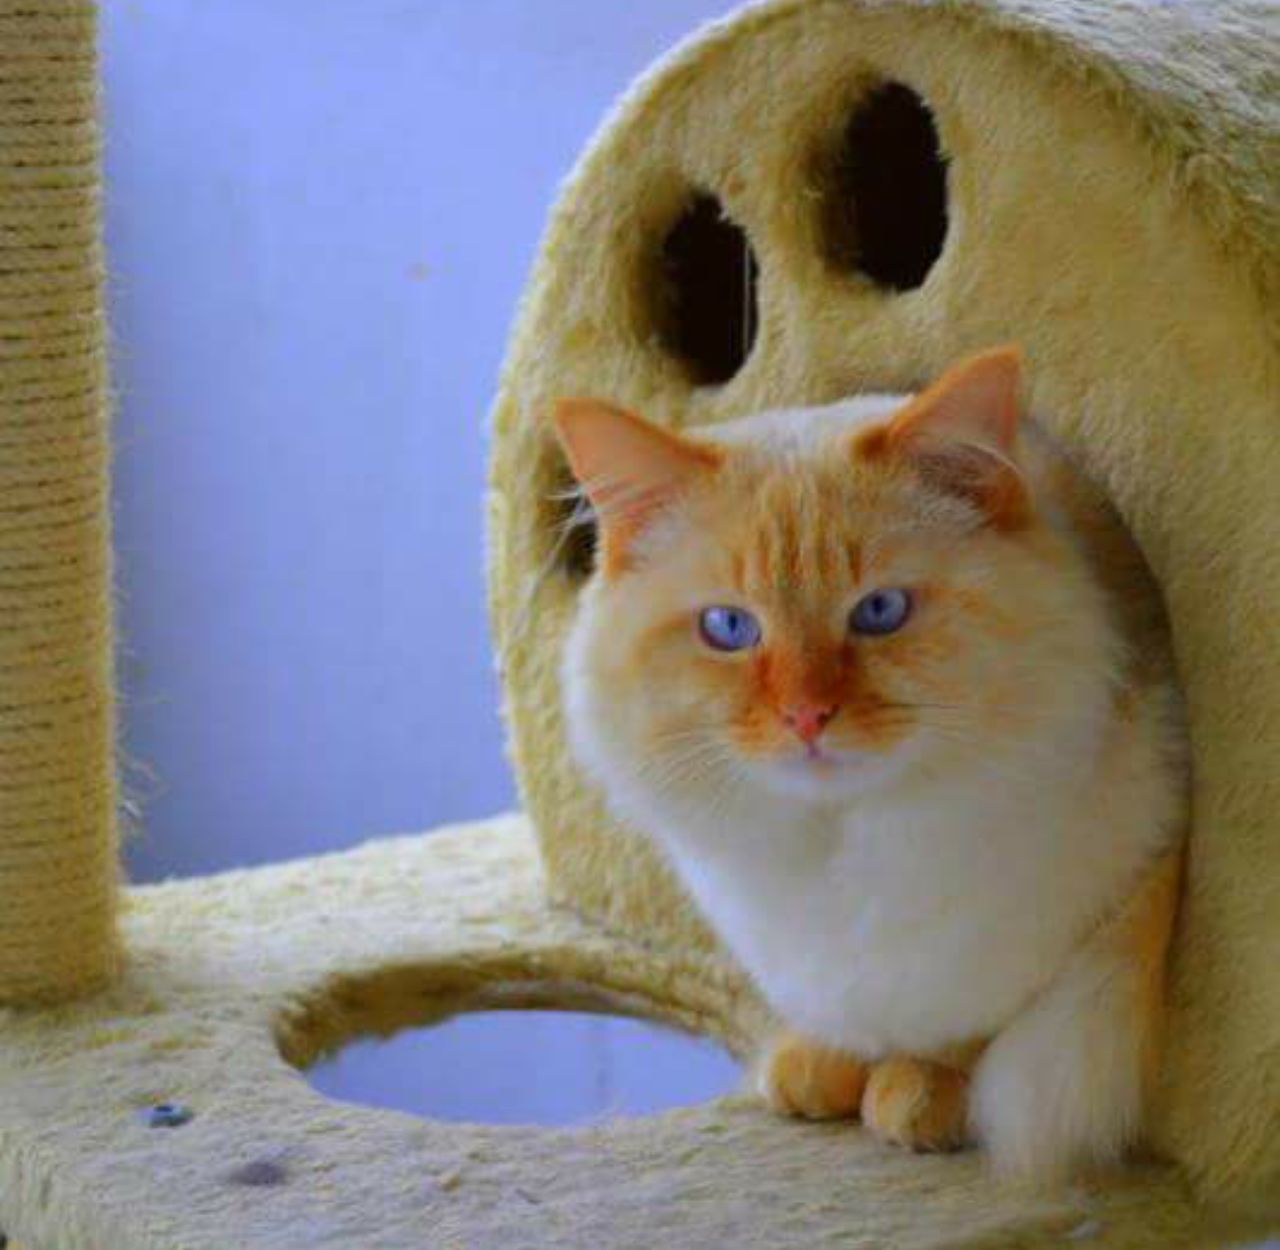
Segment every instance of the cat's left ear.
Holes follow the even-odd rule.
[[[1031,501],[1017,461],[1017,435],[1022,413],[1021,395],[1023,356],[1020,348],[1011,345],[988,350],[953,366],[895,416],[883,432],[882,449],[910,460],[930,484],[974,502],[998,528],[1018,528],[1027,521]]]
[[[719,466],[723,454],[718,448],[670,432],[629,411],[599,399],[575,398],[559,400],[555,410],[555,426],[573,474],[594,507],[602,530],[606,570],[623,567],[631,545],[650,520],[669,505],[697,479]]]

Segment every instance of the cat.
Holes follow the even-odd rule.
[[[1052,1181],[1115,1164],[1139,1143],[1158,1060],[1166,952],[1176,908],[1187,809],[1188,765],[1184,720],[1161,600],[1140,554],[1104,498],[1021,410],[1022,354],[1004,346],[960,362],[919,395],[865,395],[822,408],[775,411],[675,434],[600,399],[560,400],[554,422],[568,462],[599,523],[599,555],[563,652],[562,691],[572,751],[620,819],[655,840],[715,932],[748,972],[784,1026],[758,1061],[757,1083],[775,1109],[808,1118],[859,1117],[879,1138],[917,1150],[947,1150],[980,1141],[999,1170]]]

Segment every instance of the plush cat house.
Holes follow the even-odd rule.
[[[497,402],[492,499],[493,603],[517,763],[530,813],[261,870],[127,890],[117,886],[103,302],[93,5],[87,0],[0,0],[0,1001],[0,1227],[29,1250],[183,1250],[454,1247],[1041,1247],[1075,1240],[1136,1249],[1225,1244],[1241,1211],[1280,1219],[1280,377],[1277,363],[1280,215],[1275,12],[1249,0],[1173,4],[1000,1],[773,0],[708,29],[640,82],[588,150],[556,211],[524,306]],[[1064,1194],[1034,1195],[990,1181],[976,1156],[914,1157],[876,1145],[857,1130],[776,1120],[745,1097],[576,1131],[449,1125],[325,1101],[296,1070],[355,1035],[429,1022],[475,1006],[545,1004],[631,1011],[713,1036],[745,1055],[769,1026],[768,1016],[643,845],[610,823],[564,749],[556,655],[592,558],[588,530],[563,528],[565,471],[546,421],[549,401],[564,393],[600,393],[673,424],[710,422],[773,404],[827,401],[859,389],[911,389],[961,353],[1014,338],[1028,349],[1032,406],[1108,486],[1145,550],[1166,593],[1191,709],[1196,763],[1195,828],[1174,970],[1169,1063],[1157,1121],[1161,1161]]]

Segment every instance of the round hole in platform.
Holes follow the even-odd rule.
[[[613,1117],[651,1114],[675,1107],[699,1103],[738,1089],[742,1081],[739,1065],[716,1043],[667,1029],[643,1020],[581,1012],[499,1010],[462,1014],[432,1028],[407,1030],[385,1040],[358,1040],[307,1072],[313,1088],[334,1099],[397,1110],[439,1120],[494,1124],[581,1125]]]
[[[693,198],[668,233],[661,247],[658,314],[660,335],[665,346],[684,363],[693,382],[700,385],[722,384],[732,379],[745,363],[754,344],[758,327],[758,288],[759,268],[756,256],[744,229],[727,217],[717,196],[702,192]]]
[[[829,174],[824,227],[828,257],[838,268],[858,270],[878,284],[899,292],[921,286],[941,254],[947,231],[947,171],[934,119],[924,100],[906,85],[890,81],[860,101],[845,130]]]

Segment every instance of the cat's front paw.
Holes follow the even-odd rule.
[[[857,1118],[868,1077],[868,1067],[854,1056],[820,1044],[800,1035],[787,1033],[776,1039],[757,1069],[757,1086],[761,1094],[774,1109],[785,1114],[816,1120]]]
[[[866,1127],[882,1140],[922,1152],[952,1151],[963,1147],[967,1138],[968,1096],[969,1077],[966,1072],[934,1062],[903,1056],[896,1056],[878,1063],[871,1069],[861,1101],[861,1114]]]

